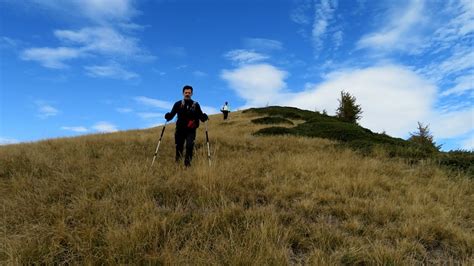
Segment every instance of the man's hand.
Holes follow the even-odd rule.
[[[203,113],[203,117],[202,118],[203,120],[202,121],[204,122],[208,120],[209,120],[209,118],[207,114]]]
[[[165,114],[165,118],[167,122],[171,120],[172,118],[172,116],[169,112]]]

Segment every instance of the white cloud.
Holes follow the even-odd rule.
[[[105,20],[128,20],[138,12],[133,8],[133,0],[74,0],[73,3],[78,6],[85,16],[97,21],[102,22]]]
[[[43,119],[45,119],[49,117],[56,116],[59,112],[59,110],[58,110],[52,106],[41,101],[37,101],[36,103],[38,110],[37,109],[38,113],[37,116]]]
[[[455,95],[460,95],[468,91],[470,91],[474,90],[474,72],[471,72],[466,75],[462,76],[459,77],[455,79],[455,86],[445,91],[440,95],[442,96],[446,96],[454,94]]]
[[[102,121],[97,123],[93,126],[92,125],[92,129],[96,130],[98,132],[107,133],[111,132],[115,132],[118,131],[117,126],[113,124],[108,122]]]
[[[238,49],[236,50],[232,50],[223,55],[225,56],[224,57],[235,62],[239,64],[247,64],[254,63],[256,62],[265,60],[269,58],[267,55],[261,54],[250,50]]]
[[[174,104],[169,102],[142,96],[137,96],[139,97],[135,97],[134,100],[139,103],[145,105],[159,108],[164,109],[171,109],[173,105]]]
[[[64,126],[60,128],[63,130],[76,132],[79,133],[89,132],[87,131],[89,130],[85,127],[81,126],[74,126],[72,127],[68,126]]]
[[[0,145],[6,145],[19,143],[20,141],[15,139],[9,138],[0,137]]]
[[[116,111],[120,113],[129,113],[133,112],[133,109],[129,108],[116,108]]]
[[[164,114],[162,113],[146,112],[140,112],[142,113],[137,113],[138,116],[143,119],[159,118],[163,118],[164,116]]]
[[[312,32],[311,37],[312,35],[313,46],[316,50],[320,50],[323,45],[325,36],[331,20],[333,17],[334,12],[337,6],[337,1],[333,0],[321,0],[319,4],[315,4],[315,14],[313,23],[312,28]]]
[[[0,49],[11,49],[15,48],[24,42],[21,41],[16,39],[14,39],[4,36],[0,36]]]
[[[29,9],[45,10],[54,18],[65,16],[82,19],[81,24],[90,25],[76,30],[66,29],[59,29],[54,31],[54,35],[62,42],[60,47],[32,47],[21,52],[20,58],[24,60],[37,61],[44,67],[60,69],[68,67],[65,61],[85,57],[96,59],[97,57],[101,61],[129,61],[130,59],[144,62],[156,59],[147,50],[139,46],[139,39],[131,34],[145,27],[130,21],[138,12],[135,8],[136,1],[132,0],[72,0],[68,1],[46,0],[32,0],[27,2],[21,1],[14,3]],[[117,78],[117,74],[123,75],[123,79],[130,79],[139,75],[113,66],[99,66],[86,67],[92,77],[108,77]]]
[[[474,30],[474,6],[471,0],[461,0],[459,1],[450,1],[445,3],[444,12],[448,12],[450,15],[450,19],[439,24],[439,26],[436,30],[434,34],[434,42],[437,44],[433,46],[438,51],[447,49],[451,49],[452,46],[451,43],[462,38],[467,35],[471,34]]]
[[[470,107],[462,110],[454,111],[438,112],[434,111],[429,119],[427,120],[430,125],[430,128],[433,134],[437,138],[454,138],[460,135],[465,134],[474,129],[474,108]]]
[[[390,10],[389,20],[387,24],[377,31],[363,36],[357,43],[357,48],[367,48],[384,52],[389,52],[399,50],[411,53],[418,53],[424,44],[423,39],[419,33],[424,21],[423,13],[424,9],[424,0],[412,0],[406,7],[400,10]]]
[[[69,30],[58,30],[54,31],[55,36],[66,44],[76,45],[80,45],[80,51],[83,53],[88,53],[111,54],[126,56],[138,56],[141,52],[137,44],[138,40],[130,36],[127,36],[110,27],[87,27],[77,31]]]
[[[209,115],[213,114],[217,114],[220,113],[220,110],[214,107],[208,106],[202,106],[201,104],[201,108],[203,112]]]
[[[244,45],[249,48],[252,49],[265,51],[280,50],[284,47],[283,46],[281,42],[279,41],[269,39],[259,38],[245,38],[244,41]]]
[[[117,63],[111,63],[107,65],[98,66],[98,65],[91,66],[87,66],[83,67],[86,69],[88,75],[92,76],[93,77],[105,77],[119,79],[128,80],[136,78],[140,76],[136,73],[125,70],[122,66]]]
[[[277,95],[282,92],[282,90],[286,88],[286,84],[284,80],[288,75],[288,73],[268,64],[258,64],[254,65],[246,65],[233,70],[223,70],[221,74],[221,78],[227,81],[232,89],[241,97],[246,100],[248,105],[262,105],[274,100]]]
[[[34,0],[30,1],[18,1],[22,4],[27,6],[31,3],[50,11],[63,15],[86,18],[97,23],[110,23],[118,21],[127,21],[138,13],[133,6],[133,0],[72,0],[68,1],[48,0]]]
[[[68,66],[62,61],[64,61],[80,57],[82,52],[78,49],[65,47],[51,48],[46,47],[44,48],[32,48],[24,50],[21,54],[21,59],[28,61],[37,61],[45,67],[58,69],[65,68]]]

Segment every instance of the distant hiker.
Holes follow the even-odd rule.
[[[230,106],[229,108],[228,103],[227,100],[223,106],[222,105],[221,111],[223,114],[223,119],[226,120],[227,120],[228,114],[230,111]]]
[[[170,112],[165,114],[165,119],[168,121],[172,120],[177,113],[178,117],[176,124],[175,140],[176,148],[176,162],[178,163],[181,159],[183,152],[185,141],[186,145],[185,166],[190,166],[191,164],[193,154],[194,142],[196,135],[196,130],[199,126],[199,119],[203,122],[208,120],[207,114],[203,113],[199,104],[191,99],[193,92],[193,88],[187,84],[182,91],[184,97],[183,100],[177,101]]]

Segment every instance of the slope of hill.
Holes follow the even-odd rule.
[[[413,165],[381,151],[365,156],[332,140],[287,134],[279,136],[254,136],[256,132],[269,126],[264,124],[253,124],[251,120],[267,116],[250,111],[231,113],[231,120],[224,122],[220,116],[212,116],[209,125],[213,164],[208,166],[203,127],[199,129],[193,166],[188,169],[174,163],[173,125],[167,126],[155,167],[150,166],[161,128],[157,128],[43,141],[36,143],[0,146],[0,197],[3,206],[1,223],[2,235],[0,258],[2,264],[57,263],[90,264],[135,264],[139,263],[174,264],[359,264],[472,263],[474,242],[473,225],[474,188],[472,179],[461,172],[451,172],[425,161]],[[275,113],[291,122],[280,124],[283,128],[304,127],[306,117],[292,117]]]

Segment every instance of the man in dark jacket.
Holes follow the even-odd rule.
[[[176,148],[176,162],[180,161],[182,156],[185,142],[186,142],[185,166],[190,166],[193,154],[194,141],[196,136],[196,130],[199,126],[199,119],[203,122],[208,120],[207,114],[203,113],[199,104],[191,99],[193,93],[193,89],[190,85],[183,86],[183,100],[177,101],[170,112],[165,114],[165,119],[168,121],[172,120],[177,113],[178,117],[176,124],[175,140]]]

